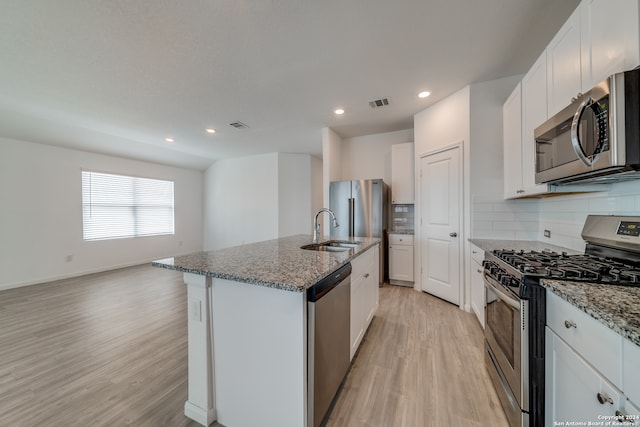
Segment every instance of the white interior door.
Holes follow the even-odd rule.
[[[460,147],[455,147],[445,151],[423,157],[420,161],[421,227],[421,282],[422,290],[458,305],[460,301],[460,214],[461,210],[460,187],[461,182],[460,171]]]

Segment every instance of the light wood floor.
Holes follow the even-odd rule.
[[[0,427],[71,426],[156,426],[197,427],[182,413],[187,394],[186,288],[179,273],[148,266],[130,268],[0,292]],[[330,427],[361,426],[507,426],[506,421],[484,368],[481,329],[474,317],[441,300],[406,288],[386,286],[381,289],[379,310],[355,360],[328,423]]]
[[[475,316],[433,296],[404,287],[385,285],[380,291],[380,306],[356,356],[329,419],[327,427],[386,426],[475,426],[508,427],[507,421],[485,368],[483,331]]]

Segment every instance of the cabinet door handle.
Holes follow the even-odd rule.
[[[609,404],[614,404],[614,402],[612,398],[605,393],[599,393],[601,392],[597,393],[597,399],[600,404],[611,403]]]
[[[478,271],[476,272],[481,274],[484,272],[480,269],[475,270]]]
[[[577,330],[577,324],[574,322],[569,320],[565,320],[564,323],[564,324],[567,329],[576,328]]]
[[[366,273],[364,276],[364,278],[369,278],[370,274],[369,276],[369,273]]]
[[[453,237],[457,237],[457,233],[456,232],[452,232],[448,234],[450,235],[448,236]]]

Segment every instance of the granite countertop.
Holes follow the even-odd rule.
[[[381,241],[377,238],[348,238],[363,243],[356,248],[341,252],[328,252],[300,249],[303,245],[312,243],[312,237],[308,235],[297,235],[288,237],[249,244],[213,251],[206,251],[153,261],[153,266],[185,272],[247,283],[295,292],[302,292],[350,261]],[[331,238],[331,240],[347,240],[344,238]]]
[[[628,340],[640,346],[640,287],[619,286],[594,283],[543,279],[541,285],[605,325]],[[567,252],[569,254],[581,254],[581,252],[538,241],[528,241],[481,239],[468,239],[471,243],[486,251],[501,249]]]
[[[607,326],[611,329],[640,347],[640,288],[636,287],[565,281],[542,279],[542,285],[546,288]]]

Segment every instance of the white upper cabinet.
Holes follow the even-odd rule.
[[[635,68],[640,64],[640,48],[638,0],[583,0],[579,8],[581,13],[581,30],[582,92],[587,91],[611,74]]]
[[[405,143],[401,144],[392,145],[392,180],[391,184],[392,204],[414,204],[414,184],[415,180],[414,173],[415,166],[414,159],[414,143]]]
[[[546,90],[546,58],[544,53],[533,66],[503,105],[503,123],[504,199],[532,196],[553,191],[547,184],[535,185],[535,164],[536,158],[534,137],[533,130],[546,120],[547,103]]]
[[[534,130],[548,119],[547,110],[547,66],[546,53],[543,53],[523,78],[522,83],[522,181],[523,195],[532,195],[545,193],[549,191],[549,186],[546,184],[535,184],[536,146],[534,136]]]
[[[548,116],[552,116],[570,104],[573,98],[580,93],[587,91],[611,74],[632,69],[640,65],[640,25],[638,0],[584,0],[565,23],[547,47],[547,68]]]
[[[522,129],[521,125],[522,121],[521,115],[522,107],[521,84],[519,83],[503,105],[503,146],[504,178],[504,196],[506,199],[520,197],[523,192],[522,179],[522,166],[521,162],[522,148]]]
[[[572,14],[549,44],[546,51],[547,57],[547,75],[548,117],[552,116],[570,104],[572,98],[582,91],[581,76],[581,49],[580,6]]]

